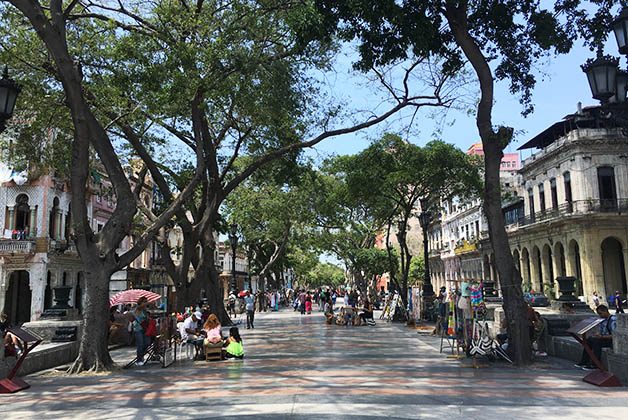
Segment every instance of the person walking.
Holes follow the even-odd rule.
[[[616,291],[613,299],[614,307],[615,305],[616,314],[620,313],[624,313],[621,296],[619,291]]]
[[[306,314],[311,314],[312,308],[312,297],[309,292],[308,292],[305,299],[305,311],[308,313]]]
[[[299,306],[301,315],[304,315],[305,313],[305,307],[306,295],[305,291],[301,291],[301,292],[299,295]]]
[[[255,297],[250,294],[250,291],[247,290],[244,299],[245,304],[245,308],[247,315],[247,329],[254,328],[255,301]]]
[[[593,293],[593,297],[592,301],[593,305],[593,308],[595,311],[600,304],[600,300],[597,291],[594,291]]]

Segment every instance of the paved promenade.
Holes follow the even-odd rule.
[[[530,370],[520,370],[498,363],[487,369],[476,370],[461,368],[461,362],[446,358],[438,352],[438,339],[419,335],[416,331],[381,321],[374,327],[350,327],[326,326],[319,312],[305,317],[286,309],[280,312],[258,315],[255,330],[241,329],[246,355],[243,361],[205,362],[183,362],[165,369],[153,364],[103,376],[58,377],[32,376],[26,378],[32,388],[13,395],[0,395],[3,419],[141,419],[145,418],[296,419],[445,419],[449,418],[482,419],[508,418],[589,419],[596,417],[621,418],[628,412],[628,388],[598,388],[580,381],[584,374],[567,363],[543,363]],[[133,353],[129,349],[114,352],[114,358],[121,363]]]

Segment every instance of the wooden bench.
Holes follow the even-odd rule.
[[[207,361],[212,360],[221,360],[222,358],[222,351],[223,345],[222,341],[215,344],[204,345],[205,356],[205,360]]]

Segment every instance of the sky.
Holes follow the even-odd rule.
[[[584,106],[599,105],[592,97],[586,76],[579,66],[589,58],[594,58],[595,54],[577,42],[569,54],[554,57],[537,65],[537,84],[533,92],[532,101],[535,107],[534,112],[524,118],[521,114],[523,109],[516,96],[510,95],[508,83],[504,81],[496,83],[493,122],[515,128],[515,139],[504,152],[517,152],[517,148],[527,141],[567,115],[576,112],[578,101]],[[350,106],[362,110],[366,109],[377,110],[384,109],[381,103],[381,96],[374,93],[373,84],[366,82],[363,76],[350,70],[351,54],[348,49],[337,67],[337,73],[333,79],[327,78],[330,90],[336,95],[345,99]],[[371,139],[377,138],[385,128],[405,130],[410,120],[406,118],[378,128],[324,140],[307,153],[311,155],[321,157],[333,154],[355,154],[368,146]],[[453,110],[448,113],[440,138],[465,150],[472,144],[479,141],[474,116]],[[419,145],[423,145],[433,138],[432,134],[436,126],[433,119],[423,113],[416,116],[412,125],[415,132],[406,139]],[[619,57],[615,40],[611,34],[605,48],[605,53]],[[529,157],[534,150],[519,151],[521,159]],[[622,59],[621,66],[625,68],[625,59]]]

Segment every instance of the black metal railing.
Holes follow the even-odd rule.
[[[565,216],[596,213],[614,213],[621,214],[628,213],[628,198],[623,198],[619,199],[596,199],[578,200],[565,203],[556,207],[550,208],[540,212],[537,212],[532,215],[526,215],[520,218],[515,222],[508,224],[511,225],[525,226],[531,224]]]

